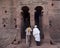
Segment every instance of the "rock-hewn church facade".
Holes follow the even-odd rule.
[[[4,45],[5,43],[9,44],[12,43],[12,42],[15,38],[17,42],[19,41],[23,41],[21,40],[25,38],[25,30],[27,26],[31,26],[32,30],[35,24],[37,24],[39,29],[41,30],[41,38],[43,38],[43,41],[46,43],[50,43],[50,41],[55,42],[60,42],[60,34],[59,36],[60,32],[60,1],[58,0],[0,0],[0,34],[1,42],[4,42],[3,44],[1,43],[1,45]]]

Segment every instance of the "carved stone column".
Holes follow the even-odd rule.
[[[44,37],[44,43],[46,43],[50,44],[50,40],[49,31],[49,20],[48,9],[46,5],[44,8],[43,18],[42,16],[43,20],[42,18],[43,23],[43,27]]]
[[[30,23],[32,28],[33,28],[35,24],[34,17],[34,10],[32,6],[29,12],[30,12]]]
[[[17,28],[17,37],[16,35],[17,41],[21,41],[21,17],[20,10],[21,12],[20,7],[17,7],[17,12],[15,13],[17,13],[16,17],[17,21],[16,20]]]

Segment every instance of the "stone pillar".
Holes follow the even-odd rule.
[[[44,37],[44,42],[50,44],[50,40],[49,31],[49,21],[48,10],[47,6],[45,6],[43,15],[42,19],[43,23],[43,27]]]
[[[21,17],[20,10],[20,6],[18,6],[16,10],[17,10],[16,14],[17,13],[16,17],[17,21],[16,20],[17,28],[17,37],[16,35],[17,41],[21,41]]]
[[[33,28],[35,24],[34,17],[34,10],[31,6],[30,12],[29,10],[30,14],[30,23],[32,28]]]
[[[18,41],[21,41],[21,33],[20,30],[21,32],[21,27],[20,22],[21,22],[20,18],[17,17],[17,36],[16,37]]]

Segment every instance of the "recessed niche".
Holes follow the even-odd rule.
[[[6,27],[5,23],[3,26],[4,27]]]
[[[5,13],[7,13],[7,10],[5,10]]]
[[[15,28],[17,28],[17,25],[15,25]]]
[[[54,6],[53,2],[51,5]]]
[[[22,26],[21,33],[21,37],[23,40],[26,36],[25,28],[26,29],[29,25],[30,27],[30,18],[29,7],[28,6],[24,6],[20,9],[22,10],[21,15],[23,18],[21,25],[22,24],[21,28]],[[24,35],[24,36],[23,37],[23,35]]]

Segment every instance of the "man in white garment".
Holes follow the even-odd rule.
[[[35,25],[33,29],[33,35],[35,39],[37,47],[38,46],[40,46],[40,31],[37,27],[37,25]]]

